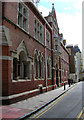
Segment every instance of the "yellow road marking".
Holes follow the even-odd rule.
[[[56,101],[52,103],[46,108],[39,113],[32,118],[36,118],[40,115],[41,117],[42,113],[44,114],[46,112],[55,105],[58,101],[62,99],[66,94],[62,95],[64,96],[59,97]],[[32,120],[31,118],[30,120]]]
[[[48,106],[50,107],[46,109],[46,110],[36,117],[37,118],[39,118],[41,116],[54,106],[58,101],[62,99],[65,95],[63,96],[58,100],[55,102],[54,103],[52,106]]]
[[[45,113],[50,109],[58,102],[65,96],[74,89],[72,87],[72,89],[63,95],[54,102],[52,106],[49,106],[49,108],[46,108],[48,109],[43,112],[39,114],[41,115],[37,115],[37,117],[35,115],[35,118],[39,118],[41,116]]]
[[[84,120],[84,114],[81,119],[82,120]]]
[[[74,87],[78,85],[79,84],[75,84],[71,89],[72,90],[68,91],[63,95],[59,97],[56,101],[52,103],[46,108],[36,115],[32,118],[29,120],[32,120],[34,118],[35,119],[41,116],[45,113],[50,109],[58,102],[65,96],[74,89]]]
[[[84,106],[83,108],[79,114],[78,113],[77,120],[79,120],[79,119],[82,115],[84,112]],[[84,117],[84,116],[83,115],[83,117]]]

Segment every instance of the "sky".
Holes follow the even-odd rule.
[[[76,45],[78,44],[79,47],[82,52],[82,1],[84,0],[40,0],[40,2],[38,4],[38,8],[41,13],[42,11],[42,14],[44,17],[47,16],[52,9],[52,3],[54,3],[54,5],[56,13],[57,19],[59,30],[60,33],[63,33],[63,38],[67,40],[66,41],[67,45],[71,44]]]

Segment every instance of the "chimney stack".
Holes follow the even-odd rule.
[[[65,47],[66,43],[66,40],[63,40],[63,44]]]

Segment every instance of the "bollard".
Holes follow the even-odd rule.
[[[43,93],[43,90],[41,85],[40,88],[40,93]]]
[[[43,89],[42,84],[39,84],[38,86],[40,94],[41,93],[43,93]]]
[[[65,82],[64,85],[64,91],[66,89],[65,86]]]

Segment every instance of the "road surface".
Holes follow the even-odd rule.
[[[74,118],[77,120],[77,118],[80,119],[78,118],[82,118],[82,120],[84,119],[84,82],[80,82],[77,84],[67,92],[56,100],[46,107],[40,111],[36,114],[30,117],[32,118],[30,119],[35,118],[37,119],[38,117],[38,120],[40,120],[40,118],[43,118],[43,120],[48,118],[60,118],[59,120],[67,118],[67,120],[70,118],[72,119],[70,120],[74,120]]]

